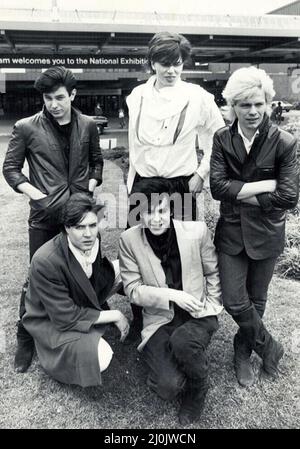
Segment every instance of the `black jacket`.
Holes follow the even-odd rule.
[[[45,229],[50,229],[57,225],[57,214],[61,207],[73,192],[88,191],[89,178],[97,179],[99,185],[102,181],[103,160],[99,144],[99,139],[96,124],[90,117],[83,115],[72,107],[72,128],[68,152],[69,156],[67,162],[65,149],[62,148],[62,139],[55,125],[44,110],[30,117],[20,120],[15,124],[3,165],[3,173],[7,182],[16,192],[20,193],[17,188],[20,183],[29,182],[48,196],[39,200],[30,200],[30,213],[29,222],[31,227]],[[21,172],[26,158],[29,168],[29,179]]]
[[[34,339],[40,362],[47,373],[61,382],[72,384],[78,384],[82,386],[99,385],[101,381],[97,351],[99,339],[104,334],[105,326],[101,325],[94,326],[102,309],[107,309],[106,299],[115,281],[115,273],[112,265],[106,258],[102,258],[100,248],[93,270],[99,279],[100,288],[95,289],[78,262],[69,249],[66,234],[61,233],[46,243],[36,251],[32,260],[29,276],[29,284],[25,299],[26,313],[23,318],[23,324]]]
[[[215,133],[211,158],[210,179],[211,190],[213,198],[221,201],[220,210],[220,218],[216,228],[215,243],[219,250],[230,255],[235,255],[245,249],[249,257],[257,260],[278,256],[282,251],[284,246],[285,224],[285,211],[296,206],[298,200],[299,190],[296,149],[297,142],[293,136],[272,124],[266,115],[259,129],[259,134],[255,139],[248,155],[247,153],[242,138],[238,133],[237,126],[237,121],[232,125],[222,128]],[[260,206],[254,206],[241,202],[236,199],[244,183],[258,181],[267,179],[277,179],[277,187],[275,193],[264,193],[256,196]]]

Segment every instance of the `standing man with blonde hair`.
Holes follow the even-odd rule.
[[[250,358],[253,349],[262,359],[264,372],[273,378],[277,376],[279,362],[284,352],[282,345],[274,339],[262,321],[265,309],[269,284],[272,278],[276,259],[283,250],[284,244],[286,210],[296,206],[299,193],[296,152],[296,139],[288,133],[280,129],[270,121],[268,113],[274,92],[272,79],[263,70],[252,67],[240,69],[234,72],[229,79],[223,94],[229,106],[233,123],[215,133],[211,160],[210,181],[212,194],[215,199],[221,201],[219,222],[216,229],[215,242],[219,255],[219,267],[224,306],[240,328],[234,338],[234,360],[237,379],[242,386],[253,385],[254,379]]]

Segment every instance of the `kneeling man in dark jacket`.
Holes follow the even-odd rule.
[[[129,329],[128,321],[119,310],[109,310],[106,300],[122,287],[117,261],[111,262],[101,255],[97,214],[102,207],[86,193],[76,193],[70,197],[63,210],[62,217],[64,231],[43,245],[35,254],[32,260],[29,278],[29,285],[25,300],[26,306],[26,313],[23,318],[23,324],[33,338],[41,365],[48,374],[61,382],[69,384],[77,384],[83,387],[101,385],[101,372],[107,368],[114,352],[103,337],[107,323],[115,323],[121,334],[121,341],[125,338]]]
[[[183,398],[179,414],[180,424],[185,425],[199,418],[203,408],[208,387],[208,365],[207,348],[214,333],[218,328],[218,314],[222,311],[221,292],[217,256],[207,226],[202,222],[184,222],[171,219],[170,199],[176,196],[169,198],[170,187],[167,180],[154,178],[139,180],[136,196],[141,195],[141,209],[140,214],[142,223],[127,230],[120,237],[120,268],[125,292],[133,303],[143,307],[143,320],[142,341],[138,348],[142,353],[149,369],[147,382],[151,389],[165,400],[171,400],[182,392]],[[182,207],[180,194],[177,194],[178,206],[178,211]]]

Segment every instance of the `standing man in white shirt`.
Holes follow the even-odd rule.
[[[133,193],[137,193],[135,187],[138,181],[145,178],[168,178],[171,192],[180,194],[183,204],[181,216],[176,219],[193,220],[197,218],[196,196],[201,193],[204,182],[208,176],[213,135],[220,128],[224,126],[224,121],[212,95],[198,85],[181,81],[181,76],[184,64],[191,56],[191,44],[185,37],[179,34],[166,32],[161,32],[154,35],[149,43],[148,62],[153,74],[147,82],[135,88],[127,99],[129,114],[129,171],[127,183],[128,191],[131,196],[131,203],[128,221],[129,227],[136,224],[135,202]],[[198,166],[196,149],[196,135],[205,153]],[[135,317],[134,311],[134,324],[139,332],[141,328],[141,320]]]

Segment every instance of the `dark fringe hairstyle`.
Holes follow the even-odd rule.
[[[94,198],[88,194],[83,192],[73,194],[65,204],[62,209],[61,214],[61,223],[63,226],[70,227],[75,226],[81,222],[88,212],[94,212],[97,216],[98,212],[105,206],[102,204],[97,204]]]
[[[71,70],[67,69],[62,66],[55,66],[50,68],[41,74],[36,80],[34,84],[34,88],[38,91],[43,94],[52,92],[56,90],[60,87],[64,86],[70,95],[72,91],[76,86],[77,82],[75,77]]]
[[[190,58],[192,49],[190,43],[183,35],[175,33],[165,32],[159,32],[153,36],[148,45],[148,64],[152,70],[151,63],[159,62],[161,64],[167,66],[173,65],[177,65],[181,58],[183,63],[185,62]]]

